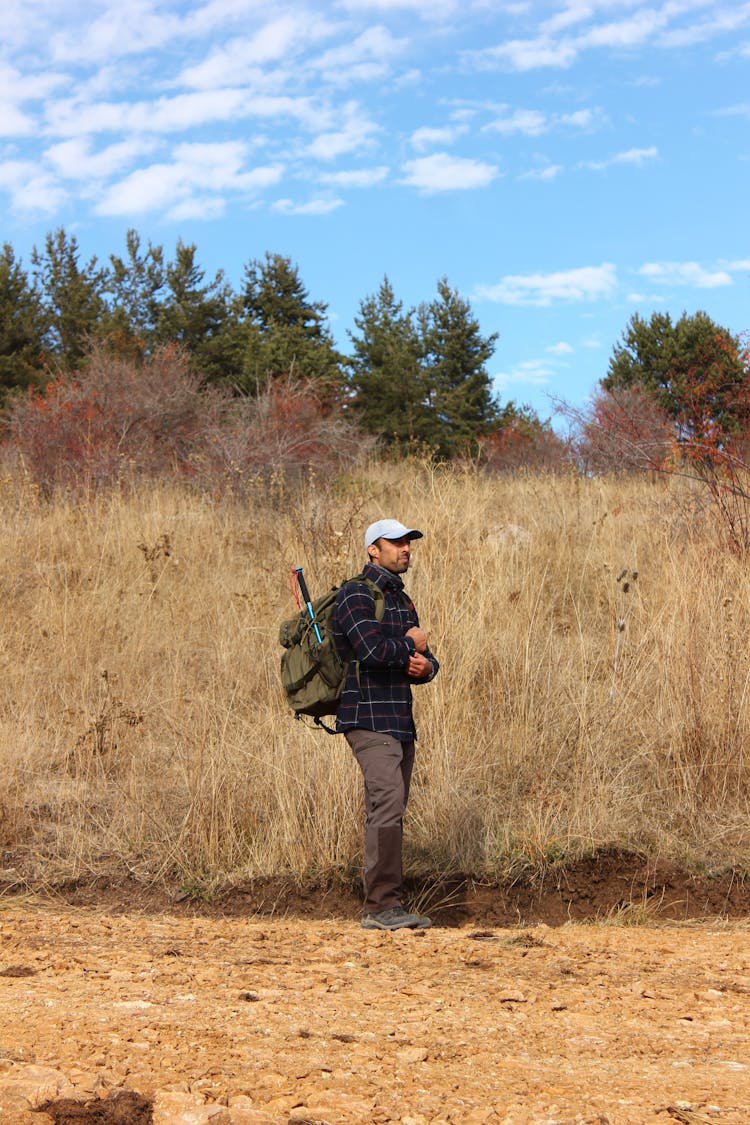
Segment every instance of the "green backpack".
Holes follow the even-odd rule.
[[[306,609],[281,623],[278,640],[285,650],[281,657],[281,680],[288,701],[297,719],[310,716],[315,723],[331,733],[336,733],[321,720],[322,716],[335,715],[343,688],[349,663],[341,658],[336,648],[332,628],[332,614],[337,592],[350,581],[363,582],[370,590],[374,599],[376,620],[382,621],[385,607],[383,591],[373,581],[359,574],[329,591],[311,603],[314,620]]]

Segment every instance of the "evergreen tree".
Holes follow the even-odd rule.
[[[427,443],[432,431],[431,412],[426,400],[426,391],[420,357],[420,343],[413,321],[413,311],[403,312],[403,303],[397,300],[389,279],[385,277],[376,295],[364,298],[354,322],[359,334],[349,333],[354,354],[349,358],[351,405],[364,429],[395,443],[399,448]]]
[[[746,387],[747,375],[742,358],[739,340],[726,329],[716,324],[705,312],[700,311],[692,315],[684,313],[674,325],[668,313],[654,313],[648,322],[635,313],[629,321],[620,343],[614,347],[607,374],[600,384],[607,391],[640,385],[676,421],[683,432],[690,432],[696,424],[704,426],[709,418],[725,433],[735,433],[747,425]]]
[[[440,455],[448,457],[473,449],[477,438],[490,432],[499,421],[499,407],[492,393],[491,380],[485,366],[494,352],[497,333],[484,337],[468,302],[442,278],[438,284],[438,295],[431,303],[420,306],[418,316],[428,403],[432,418],[432,430],[429,440]]]
[[[45,350],[44,345],[45,323],[39,295],[31,285],[27,275],[15,257],[12,247],[5,243],[0,254],[0,403],[11,389],[32,385],[41,379],[45,366]]]
[[[92,341],[100,335],[106,311],[104,296],[106,271],[97,266],[97,258],[93,257],[84,265],[80,264],[78,243],[75,236],[68,236],[62,227],[55,232],[47,234],[43,252],[34,248],[31,256],[36,287],[40,293],[46,321],[46,346],[63,371],[71,372],[79,367]]]
[[[149,244],[145,252],[141,251],[140,237],[133,228],[126,233],[126,258],[110,255],[111,266],[108,277],[109,312],[106,337],[115,350],[136,358],[150,353],[156,343],[160,318],[160,296],[166,284],[166,277],[162,247]]]
[[[177,343],[192,356],[198,374],[207,382],[216,381],[226,377],[229,363],[228,352],[230,347],[227,332],[231,302],[231,290],[224,278],[223,271],[218,271],[212,281],[204,284],[205,272],[196,262],[196,246],[178,240],[174,260],[166,265],[165,272],[166,291],[159,305],[154,333],[156,344]],[[151,284],[159,277],[159,261],[152,257]]]
[[[257,391],[270,379],[292,374],[314,380],[326,399],[331,403],[338,397],[342,381],[341,358],[335,347],[326,320],[327,305],[312,301],[296,267],[289,258],[266,252],[264,259],[251,261],[245,266],[244,283],[236,303],[238,323],[234,329],[234,356],[238,383],[244,390]]]

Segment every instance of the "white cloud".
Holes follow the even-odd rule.
[[[600,108],[589,108],[565,114],[548,114],[535,110],[521,108],[511,112],[504,112],[484,126],[484,131],[497,132],[503,135],[511,135],[517,133],[529,136],[537,136],[561,127],[588,131],[600,127],[606,120],[606,116]]]
[[[121,181],[111,186],[97,206],[97,211],[104,215],[123,215],[165,210],[174,215],[179,207],[183,216],[194,211],[188,211],[196,198],[201,200],[201,209],[210,205],[215,214],[226,194],[254,194],[278,183],[284,171],[280,164],[244,169],[245,146],[234,142],[223,144],[187,144],[176,147],[173,162],[156,163],[133,172]]]
[[[562,165],[554,164],[548,164],[546,166],[530,170],[520,175],[518,179],[527,180],[535,180],[543,182],[550,182],[557,178],[564,170]]]
[[[578,50],[603,47],[619,49],[637,46],[654,37],[655,33],[666,27],[670,16],[670,10],[666,5],[663,9],[641,7],[628,18],[592,27],[576,39],[576,46]]]
[[[599,127],[606,122],[606,115],[599,107],[585,109],[566,114],[562,114],[559,119],[562,124],[567,126],[586,130]]]
[[[34,130],[34,123],[32,119],[20,110],[18,106],[6,99],[0,99],[0,136],[8,137],[30,135]]]
[[[499,389],[503,390],[515,386],[532,386],[536,387],[549,385],[551,379],[556,372],[546,359],[534,358],[517,363],[510,370],[498,372],[493,376],[493,380]]]
[[[323,215],[331,213],[343,205],[343,200],[336,198],[329,199],[314,199],[304,203],[297,203],[289,199],[280,199],[274,203],[272,209],[284,214],[307,215]]]
[[[410,11],[429,21],[439,20],[459,9],[460,0],[340,0],[342,7],[350,11],[358,12],[375,10],[380,11]]]
[[[402,182],[426,193],[433,193],[487,187],[499,174],[499,170],[495,166],[480,160],[458,157],[443,152],[406,162],[403,166],[405,176]]]
[[[506,135],[520,133],[530,136],[537,136],[547,131],[550,127],[550,119],[544,114],[537,110],[517,109],[513,113],[497,118],[485,126],[486,130]]]
[[[460,124],[441,127],[422,127],[415,130],[412,134],[410,139],[413,148],[418,151],[425,151],[431,148],[448,145],[452,143],[468,132],[468,126]]]
[[[568,0],[560,11],[547,19],[541,24],[541,31],[546,35],[553,35],[558,32],[568,29],[587,20],[595,12],[592,4],[587,2],[577,3],[572,0]]]
[[[64,178],[87,181],[105,179],[110,177],[132,163],[137,158],[153,150],[155,142],[135,139],[116,143],[92,153],[88,141],[83,138],[75,138],[53,145],[46,150],[45,157]]]
[[[323,183],[344,188],[367,188],[380,183],[387,178],[389,171],[388,166],[380,166],[376,167],[322,174],[318,178]]]
[[[587,267],[544,274],[508,275],[495,285],[478,286],[475,293],[481,299],[514,306],[547,306],[556,301],[595,301],[613,295],[617,286],[617,276],[615,266],[609,263],[605,263],[600,266]]]
[[[157,14],[150,0],[131,0],[126,4],[111,0],[97,18],[91,20],[75,19],[70,28],[54,32],[50,37],[52,57],[61,62],[78,62],[87,60],[93,62],[139,53],[145,50],[159,48],[182,37],[183,23],[177,16]]]
[[[578,52],[573,43],[567,40],[556,42],[549,38],[541,37],[534,39],[516,39],[505,42],[495,47],[465,54],[465,59],[482,69],[506,68],[522,72],[545,67],[567,68],[575,62]]]
[[[574,348],[566,342],[561,341],[553,345],[550,345],[546,350],[552,354],[563,355],[571,354],[574,352]]]
[[[722,116],[741,116],[750,118],[750,102],[743,102],[729,106],[717,111],[717,115]]]
[[[704,289],[712,289],[734,284],[731,274],[727,269],[717,270],[707,270],[698,263],[691,261],[687,262],[657,262],[647,263],[642,266],[639,273],[653,282],[665,285],[694,287]]]
[[[262,96],[253,97],[240,88],[227,88],[222,90],[204,91],[157,99],[152,102],[98,102],[88,103],[75,99],[59,100],[49,104],[47,129],[54,135],[75,137],[100,132],[148,133],[159,134],[182,131],[219,122],[236,122],[245,118],[290,119],[311,127],[320,127],[322,112],[309,98]]]
[[[250,78],[260,78],[255,69],[271,63],[282,62],[288,67],[299,54],[313,44],[329,36],[334,29],[328,21],[310,14],[302,21],[293,11],[269,21],[252,34],[245,34],[213,49],[205,60],[182,71],[177,81],[197,89],[216,89],[231,85],[247,86]]]
[[[644,148],[634,148],[617,153],[603,160],[582,162],[579,167],[595,171],[603,171],[612,166],[625,165],[641,166],[650,161],[657,159],[659,155],[659,150],[655,145]]]
[[[404,52],[409,44],[408,40],[396,37],[384,26],[369,27],[352,41],[330,49],[310,62],[313,69],[323,74],[329,83],[340,86],[356,81],[369,82],[385,76],[389,71],[392,60]]]
[[[339,128],[320,133],[310,144],[308,148],[309,154],[317,159],[329,161],[343,155],[361,150],[369,145],[372,137],[378,130],[378,126],[362,113],[356,103],[352,102],[342,108],[341,115],[342,120]]]
[[[750,22],[750,3],[734,3],[712,10],[708,18],[685,28],[676,28],[665,32],[661,39],[661,45],[672,48],[680,48],[705,42],[720,34],[736,31]]]
[[[29,4],[28,0],[3,0],[0,10],[0,42],[7,51],[20,48],[44,36],[47,13],[42,10],[34,11],[34,5]]]
[[[524,38],[509,39],[481,50],[464,52],[464,61],[473,67],[525,71],[542,68],[569,68],[585,51],[632,51],[650,44],[666,49],[678,48],[706,41],[718,35],[731,33],[750,22],[750,3],[719,5],[708,0],[671,0],[667,3],[647,5],[634,0],[592,0],[585,2],[570,1],[549,18],[538,23],[536,33]],[[620,18],[606,19],[610,12],[619,6],[635,9]],[[707,7],[709,14],[691,22],[691,15],[699,8],[703,13]],[[529,3],[526,13],[533,18],[534,6]]]
[[[11,210],[24,214],[54,214],[63,204],[67,197],[64,188],[53,176],[39,168],[38,164],[27,161],[9,161],[0,164],[0,188],[8,192],[11,198]]]
[[[20,137],[33,135],[39,130],[32,109],[32,104],[52,94],[63,81],[62,76],[53,72],[37,75],[24,73],[17,68],[0,64],[0,137]]]
[[[220,218],[226,213],[226,202],[223,197],[200,194],[194,194],[176,203],[165,211],[165,217],[173,222],[200,220],[207,221]]]

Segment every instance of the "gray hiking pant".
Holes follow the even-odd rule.
[[[366,817],[363,884],[365,894],[364,913],[377,913],[402,902],[402,822],[408,799],[415,754],[415,742],[401,742],[390,735],[362,729],[352,729],[344,734],[363,773]]]

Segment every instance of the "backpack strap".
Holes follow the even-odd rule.
[[[382,621],[385,610],[385,596],[381,588],[371,579],[361,573],[347,580],[342,585],[342,587],[354,582],[360,583],[368,587],[373,597],[374,604],[375,618],[378,622]],[[356,676],[358,687],[360,687],[360,663],[357,659],[356,664]]]
[[[373,597],[375,613],[375,617],[378,622],[382,621],[385,610],[385,597],[383,592],[379,585],[371,579],[361,573],[345,581],[344,586],[352,582],[358,582],[368,587]]]

